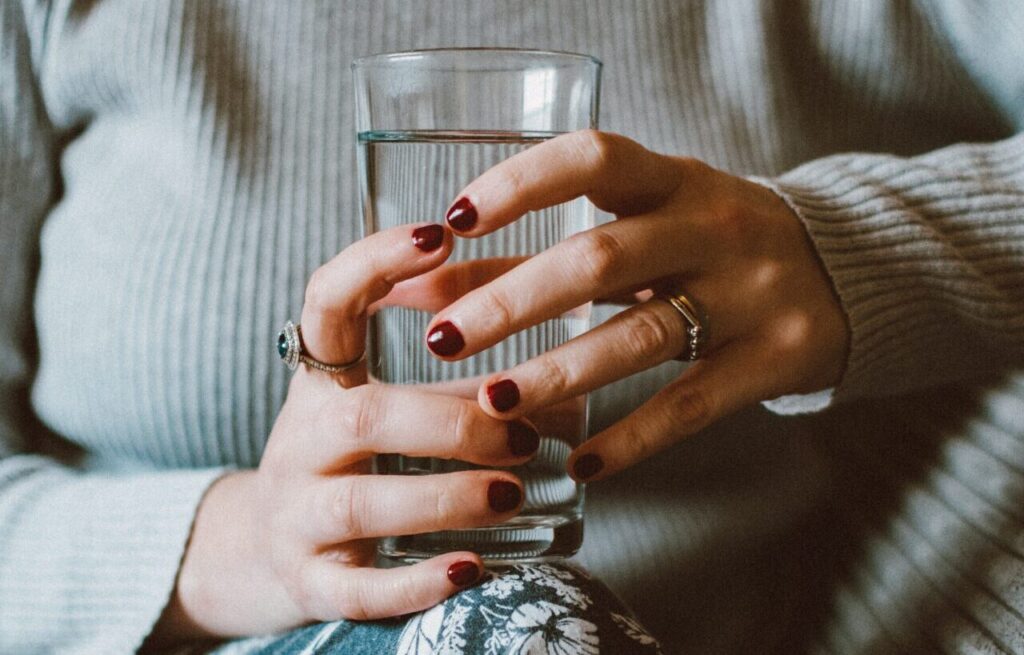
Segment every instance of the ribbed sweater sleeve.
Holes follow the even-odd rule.
[[[36,19],[15,1],[0,3],[0,281],[0,538],[0,653],[121,653],[134,651],[148,634],[169,598],[199,498],[220,471],[208,470],[115,475],[70,468],[36,452],[41,432],[30,417],[28,391],[32,366],[32,293],[40,227],[54,197],[53,137],[34,79],[30,27]]]
[[[791,396],[768,403],[769,408],[782,413],[816,410],[834,401],[907,392],[975,376],[1009,370],[1024,362],[1024,133],[992,144],[961,144],[913,158],[868,154],[844,154],[813,161],[766,182],[782,197],[802,220],[833,282],[851,326],[851,345],[846,371],[833,395]]]
[[[778,414],[816,411],[836,402],[865,397],[887,396],[1018,368],[1024,363],[1024,71],[1019,64],[1024,56],[1024,20],[1019,3],[999,1],[983,3],[955,2],[915,2],[902,6],[918,15],[913,41],[920,44],[933,37],[943,53],[928,70],[955,71],[964,94],[974,91],[997,113],[986,116],[977,110],[967,114],[977,127],[992,127],[1000,121],[1018,134],[1002,141],[957,144],[913,157],[860,153],[839,154],[808,162],[772,179],[758,180],[777,191],[801,219],[831,279],[849,321],[852,339],[845,373],[837,388],[816,394],[783,397],[765,404]],[[892,129],[911,134],[918,125],[895,123]],[[918,88],[927,88],[927,80],[919,80]]]

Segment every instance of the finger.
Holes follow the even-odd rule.
[[[310,497],[294,513],[298,521],[297,530],[313,543],[325,546],[359,539],[488,526],[507,520],[517,513],[522,504],[523,493],[521,484],[512,474],[481,470],[427,475],[355,475],[327,478],[310,487]]]
[[[614,381],[650,368],[680,355],[686,349],[688,341],[688,324],[670,304],[659,299],[628,308],[586,333],[509,370],[493,375],[481,385],[477,398],[482,408],[496,418],[506,419],[529,414],[535,410],[602,387]]]
[[[604,304],[621,305],[628,306],[644,302],[652,297],[653,293],[646,285],[633,285],[629,288],[607,294],[594,300],[595,303]]]
[[[426,610],[438,604],[454,593],[474,583],[483,575],[484,567],[479,555],[469,552],[453,552],[411,565],[390,569],[360,568],[348,568],[324,558],[317,558],[305,567],[303,576],[311,607],[306,608],[318,621],[333,621],[341,618],[360,621],[387,618]]]
[[[466,357],[497,343],[509,335],[563,314],[594,299],[669,276],[695,270],[703,260],[701,243],[687,238],[685,225],[656,216],[645,216],[603,225],[576,235],[531,258],[493,281],[467,294],[437,314],[428,328],[427,344],[435,355],[452,358]]]
[[[586,442],[571,454],[567,468],[575,479],[588,482],[609,476],[643,460],[707,426],[722,417],[740,408],[766,398],[773,385],[772,372],[760,341],[751,339],[731,342],[705,359],[700,360],[634,412]]]
[[[383,308],[392,306],[405,307],[433,313],[437,313],[469,292],[486,284],[499,277],[528,259],[528,257],[510,257],[473,260],[443,265],[439,268],[398,283],[387,296],[371,305],[367,313],[372,315]],[[646,300],[650,295],[644,283],[620,289],[594,301],[601,303],[629,305]]]
[[[439,266],[451,254],[452,238],[447,229],[437,224],[421,223],[401,226],[373,234],[352,244],[313,273],[307,286],[301,320],[304,343],[311,356],[326,363],[340,363],[357,359],[365,348],[366,311],[373,302],[386,296],[397,282],[420,274]]]
[[[478,236],[491,232],[515,220],[527,212],[563,203],[585,195],[601,209],[622,216],[629,216],[644,212],[662,203],[680,185],[682,160],[651,152],[632,140],[619,135],[591,130],[584,130],[563,135],[534,146],[494,166],[466,186],[448,213],[448,224],[461,235]]]
[[[340,398],[335,395],[315,415],[319,425],[302,441],[294,444],[293,457],[301,459],[297,464],[308,470],[330,472],[378,453],[396,453],[416,457],[438,457],[494,466],[508,466],[524,463],[538,449],[539,437],[533,426],[525,420],[502,421],[487,415],[473,399],[430,393],[406,386],[370,384],[341,392]]]
[[[526,257],[508,257],[465,261],[445,265],[421,275],[400,282],[382,299],[371,306],[369,313],[373,313],[382,307],[399,306],[435,313],[442,309],[467,293],[495,279],[527,259]]]

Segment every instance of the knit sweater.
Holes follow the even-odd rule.
[[[672,652],[1024,652],[1024,133],[1024,47],[1024,12],[1019,2],[821,0],[812,4],[745,0],[515,0],[226,2],[3,0],[0,11],[0,653],[128,653],[143,643],[170,596],[198,502],[212,481],[231,468],[255,467],[285,393],[289,374],[274,354],[273,341],[284,320],[298,316],[308,274],[359,235],[349,61],[362,54],[422,47],[470,45],[518,46],[587,52],[604,60],[601,124],[662,152],[692,156],[773,187],[802,220],[850,320],[852,344],[844,378],[830,394],[780,399],[726,420],[653,460],[588,489],[587,536],[579,559],[620,593]],[[594,431],[622,416],[680,371],[671,363],[593,394]]]

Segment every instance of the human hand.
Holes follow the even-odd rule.
[[[484,569],[478,554],[454,551],[408,567],[386,570],[372,568],[376,537],[475,527],[502,522],[517,514],[523,498],[521,481],[509,472],[478,470],[424,476],[370,475],[371,456],[378,453],[398,453],[418,457],[455,458],[487,466],[523,465],[537,449],[539,438],[535,429],[520,419],[508,422],[488,416],[474,400],[399,386],[367,385],[364,365],[332,376],[303,366],[293,376],[285,403],[275,423],[258,470],[228,475],[213,486],[200,507],[171,608],[159,627],[164,635],[236,636],[272,632],[314,621],[385,618],[426,609],[479,578]],[[368,309],[378,305],[396,283],[439,267],[451,253],[452,237],[442,225],[405,226],[377,233],[354,244],[313,274],[308,286],[300,324],[308,354],[323,362],[346,362],[358,358],[364,345]]]
[[[799,219],[773,191],[690,159],[657,154],[624,137],[590,130],[559,136],[496,165],[467,186],[449,212],[449,224],[467,239],[490,233],[532,211],[583,196],[619,219],[569,238],[459,298],[435,315],[427,334],[436,342],[455,332],[465,345],[446,359],[461,359],[491,346],[508,335],[557,316],[594,299],[630,295],[641,301],[653,290],[676,289],[702,304],[709,318],[710,338],[700,359],[635,412],[575,449],[568,466],[576,479],[594,480],[628,467],[743,406],[787,394],[820,390],[837,384],[844,367],[849,340],[847,323],[829,280]],[[589,332],[538,357],[486,379],[479,389],[479,405],[493,417],[510,420],[675,358],[687,348],[686,322],[668,302],[652,301],[634,305]],[[434,354],[452,351],[443,343]]]

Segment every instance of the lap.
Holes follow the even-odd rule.
[[[386,621],[359,622],[343,621],[308,626],[281,635],[226,643],[214,650],[212,655],[292,655],[311,653],[330,655],[430,655],[443,653],[453,655],[529,655],[550,653],[560,655],[598,655],[604,653],[619,655],[652,655],[661,653],[657,643],[606,586],[579,568],[566,564],[516,565],[492,574],[479,584],[453,596],[445,602],[425,612]]]

